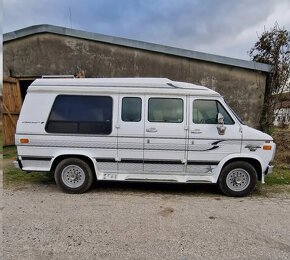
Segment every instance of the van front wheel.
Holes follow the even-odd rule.
[[[246,162],[242,161],[237,161],[231,163],[224,167],[220,175],[218,183],[220,189],[225,195],[229,196],[240,197],[248,195],[255,187],[257,182],[257,173],[254,167],[250,164]]]
[[[64,191],[68,193],[83,193],[87,191],[92,185],[93,181],[93,173],[89,165],[84,161],[80,159],[76,158],[69,158],[63,160],[57,165],[54,176],[55,176],[55,180],[58,186]]]

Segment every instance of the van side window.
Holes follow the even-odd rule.
[[[102,134],[107,135],[111,133],[112,129],[112,106],[113,102],[111,97],[107,96],[91,96],[69,95],[60,95],[56,97],[56,98],[51,110],[48,121],[46,127],[46,131],[52,133],[69,133],[92,134]]]
[[[148,108],[148,121],[153,122],[160,122],[175,123],[179,123],[183,122],[183,101],[182,99],[174,98],[151,98],[149,99]]]
[[[122,100],[122,111],[121,115],[122,121],[129,122],[137,122],[141,121],[142,103],[142,102],[141,98],[135,97],[124,97]]]
[[[192,112],[193,117],[192,119],[194,124],[217,124],[217,114],[220,113],[224,116],[224,123],[228,125],[231,125],[235,123],[228,113],[224,108],[218,101],[214,100],[195,100],[193,103],[193,114]]]

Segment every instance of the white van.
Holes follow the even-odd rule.
[[[71,193],[83,193],[91,187],[94,180],[193,183],[217,183],[224,194],[231,196],[244,196],[250,193],[256,185],[257,180],[264,181],[264,176],[271,172],[276,146],[271,136],[244,125],[226,103],[220,94],[205,87],[187,83],[172,81],[165,78],[90,78],[85,79],[69,78],[45,78],[35,80],[28,89],[17,125],[15,140],[18,154],[16,165],[25,171],[49,171],[54,172],[56,183],[65,191]]]

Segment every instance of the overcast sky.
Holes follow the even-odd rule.
[[[3,22],[3,32],[7,32],[38,24],[50,24],[77,29],[149,42],[232,57],[244,59],[249,59],[247,52],[257,40],[257,33],[262,33],[265,27],[269,29],[277,22],[286,29],[290,31],[290,0],[159,0],[57,0],[3,0],[4,17]],[[71,22],[70,14],[71,9]]]

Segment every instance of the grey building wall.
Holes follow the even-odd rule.
[[[3,64],[4,76],[17,77],[37,77],[44,75],[75,74],[83,70],[85,77],[166,77],[173,80],[189,82],[206,86],[215,90],[222,94],[226,100],[249,125],[258,127],[262,109],[267,73],[256,70],[239,67],[179,56],[142,49],[74,37],[64,35],[48,33],[40,33],[4,42],[3,51]]]

